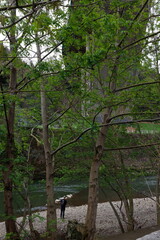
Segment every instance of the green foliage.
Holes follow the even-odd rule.
[[[39,214],[41,213],[35,213],[33,214],[32,214],[31,219],[34,223],[34,221],[37,217],[40,222],[44,222],[45,220],[46,219]]]
[[[141,133],[147,133],[154,134],[154,135],[160,132],[160,125],[156,123],[139,123],[139,128]]]
[[[4,125],[2,123],[0,126],[0,140],[1,138],[0,145],[0,154],[2,154],[5,147],[6,141],[6,129]]]
[[[90,163],[93,158],[96,139],[100,128],[103,111],[109,107],[112,111],[111,122],[129,119],[138,119],[144,117],[153,118],[159,116],[159,100],[159,84],[131,88],[132,85],[158,80],[159,76],[152,59],[147,54],[154,49],[152,44],[146,48],[146,40],[138,42],[140,38],[144,37],[148,14],[146,9],[135,18],[144,3],[142,0],[128,1],[115,0],[109,1],[98,1],[82,0],[74,2],[79,6],[64,9],[54,4],[60,4],[60,0],[53,4],[47,4],[35,8],[19,9],[18,19],[33,10],[33,14],[23,19],[3,33],[6,39],[11,40],[10,34],[15,31],[16,42],[13,47],[14,51],[7,50],[0,43],[0,57],[5,60],[1,61],[2,75],[6,77],[3,85],[4,93],[0,95],[0,133],[0,152],[1,156],[0,175],[2,180],[2,172],[6,170],[6,161],[5,152],[7,133],[4,105],[7,111],[13,102],[16,106],[14,128],[16,155],[12,160],[13,166],[11,177],[18,190],[22,190],[24,183],[32,179],[34,168],[27,162],[31,146],[31,129],[36,128],[35,136],[42,143],[41,101],[40,95],[42,81],[47,95],[49,129],[50,133],[48,140],[51,144],[52,151],[71,141],[81,134],[86,128],[91,129],[86,134],[82,135],[77,142],[62,149],[55,155],[56,181],[62,182],[76,177],[78,181],[89,176]],[[120,156],[115,152],[105,152],[102,159],[104,163],[100,168],[100,174],[107,182],[114,183],[116,179],[120,181],[127,177],[134,178],[136,174],[132,169],[132,162],[124,170],[120,164]],[[130,146],[138,144],[143,140],[126,132],[127,124],[122,126],[118,125],[108,128],[105,148],[112,148]],[[14,66],[17,70],[16,94],[10,94],[10,66]],[[134,160],[145,155],[142,150],[125,152],[124,159]],[[139,124],[141,132],[148,131],[159,132],[159,125],[152,125]],[[5,18],[10,14],[7,10],[0,18],[2,25],[10,24],[10,17]],[[37,63],[37,44],[40,48],[39,59]],[[21,1],[21,4],[31,4],[32,0]],[[127,112],[128,116],[115,117]],[[158,52],[153,51],[152,56],[158,56]],[[126,90],[116,91],[125,86]],[[139,130],[136,124],[136,135]],[[9,64],[8,59],[14,60]]]
[[[88,169],[84,166],[85,167],[78,167],[78,163],[77,166],[73,168],[72,169],[66,166],[61,166],[61,167],[56,173],[56,174],[58,177],[56,181],[58,183],[65,183],[73,180],[74,178],[75,182],[77,180],[81,180],[83,176],[83,179],[86,179],[87,174],[88,176],[89,168]],[[64,161],[65,163],[67,162],[65,161]]]
[[[18,234],[12,233],[7,233],[5,237],[6,240],[10,240],[14,239],[17,235]]]

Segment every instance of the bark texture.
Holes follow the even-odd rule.
[[[46,239],[49,240],[55,240],[56,238],[57,227],[56,216],[55,202],[54,195],[54,187],[53,183],[54,175],[54,156],[51,155],[51,148],[49,140],[48,118],[47,103],[45,88],[45,81],[43,78],[41,81],[41,115],[43,130],[43,142],[45,158],[46,168],[46,184],[47,204],[47,235]],[[40,62],[41,60],[41,50],[40,46],[38,42],[36,42],[37,52],[38,61]],[[37,32],[36,37],[38,40],[38,34]]]
[[[46,183],[47,203],[47,224],[48,240],[54,240],[56,237],[57,226],[56,221],[56,211],[54,201],[55,203],[54,194],[54,187],[53,183],[54,169],[54,157],[51,156],[51,152],[49,140],[48,124],[47,115],[47,107],[45,91],[43,84],[42,82],[41,89],[41,111],[42,115],[43,133],[43,140],[45,156],[46,164]]]
[[[16,156],[16,150],[14,136],[14,132],[15,110],[15,102],[16,101],[12,100],[11,101],[8,108],[7,107],[4,99],[4,108],[6,121],[7,131],[6,145],[5,154],[5,168],[3,172],[4,194],[4,205],[6,218],[5,222],[7,235],[11,237],[6,239],[10,239],[19,240],[19,236],[14,218],[13,201],[13,189],[12,172],[14,164],[14,160]],[[17,78],[17,70],[15,66],[14,65],[14,61],[10,66],[10,70],[9,89],[10,95],[15,95],[16,86]],[[13,56],[16,51],[16,43],[15,28],[11,26],[10,35],[9,33],[10,47],[10,52]],[[12,10],[11,13],[11,22],[14,23],[16,16],[16,10]],[[10,4],[14,6],[17,2],[13,1],[12,0]]]
[[[93,240],[94,238],[95,231],[96,227],[95,225],[96,223],[97,207],[98,201],[99,185],[98,181],[99,173],[99,168],[101,164],[101,158],[103,154],[107,131],[107,126],[105,126],[100,129],[95,148],[95,154],[94,158],[92,162],[90,173],[89,184],[88,203],[88,207],[87,212],[85,226],[86,226],[86,230],[85,237],[84,235],[85,240]],[[107,124],[109,121],[111,113],[111,111],[109,108],[104,115],[103,118],[103,124]]]

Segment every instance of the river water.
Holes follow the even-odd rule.
[[[87,185],[87,181],[83,181],[79,182],[73,181],[68,183],[56,185],[55,188],[55,196],[57,199],[66,195],[71,194],[73,195],[72,198],[68,199],[68,206],[77,206],[82,205],[87,203],[88,190]],[[145,197],[155,195],[156,180],[156,176],[150,176],[146,177],[140,177],[132,181],[132,186],[134,193],[134,197]],[[29,194],[32,206],[32,210],[35,211],[46,209],[46,199],[45,184],[40,181],[38,182],[39,181],[33,183],[30,187]],[[99,195],[99,202],[103,202],[111,200],[114,201],[119,199],[116,193],[107,186],[104,186],[100,188]],[[16,209],[16,211],[17,215],[21,215],[24,207],[24,202],[22,198],[15,190],[14,195],[14,209]],[[3,192],[0,192],[0,221],[4,220],[3,219],[4,209],[4,199]]]

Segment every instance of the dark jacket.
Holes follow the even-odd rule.
[[[60,202],[61,206],[61,209],[65,209],[66,203],[67,205],[67,200],[66,199],[62,199]]]

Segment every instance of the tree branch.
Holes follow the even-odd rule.
[[[129,31],[132,27],[135,21],[137,20],[141,13],[144,9],[148,3],[149,1],[150,0],[146,0],[146,1],[141,8],[134,18],[127,32],[123,38],[118,45],[118,47],[121,47],[122,44],[127,36],[128,36],[129,32]]]
[[[138,87],[146,85],[159,84],[160,82],[160,81],[157,81],[153,82],[149,82],[141,83],[129,86],[124,87],[113,91],[113,93],[119,92],[125,90],[127,90],[131,88]]]
[[[65,147],[72,144],[76,142],[86,133],[92,129],[92,127],[90,128],[88,128],[84,130],[81,134],[74,139],[67,143],[62,145],[62,146],[59,147],[55,150],[51,152],[51,154],[52,156]]]
[[[156,118],[154,119],[146,119],[136,120],[123,122],[111,123],[104,124],[100,125],[97,125],[96,128],[106,127],[110,126],[119,125],[130,124],[144,122],[151,122],[160,121],[160,118]],[[70,145],[76,142],[86,133],[92,130],[94,128],[92,127],[85,129],[81,134],[69,142],[64,144],[56,149],[57,150],[52,151],[51,154],[52,156],[65,147]]]
[[[22,92],[21,89],[22,89],[26,86],[31,82],[40,78],[41,77],[55,75],[59,73],[60,72],[55,72],[51,73],[43,74],[35,78],[33,78],[24,83],[18,90],[17,88],[17,92]],[[21,81],[21,83],[23,79],[23,81],[26,80],[27,77],[24,77]],[[39,90],[35,90],[34,92],[37,92],[35,91],[39,92]],[[17,86],[20,85],[18,82]],[[52,91],[54,90],[50,90],[50,92]],[[23,92],[25,92],[24,90]]]
[[[11,24],[6,26],[0,27],[0,30],[9,28],[16,24],[22,20],[32,15],[35,11],[36,10],[32,10],[31,12],[18,19],[17,21],[13,21],[15,22]]]
[[[52,47],[52,50],[48,53],[36,64],[35,69],[46,57],[56,49],[62,44],[63,44],[63,41],[59,42],[53,49]],[[30,79],[27,83],[23,83],[25,84],[21,87],[20,87],[18,91],[19,91],[26,86],[29,82],[34,80],[33,78],[31,81]],[[27,77],[24,77],[18,84],[17,82],[17,86],[15,87],[17,87],[22,83],[24,82]]]
[[[153,18],[160,17],[160,14],[153,14],[143,20],[142,22],[148,21],[149,19]]]
[[[56,2],[60,2],[57,0],[49,0],[51,1],[46,1],[34,3],[25,5],[20,5],[12,6],[4,7],[0,8],[0,11],[6,11],[10,10],[8,11],[15,9],[19,9],[28,8],[33,7],[31,8],[38,6],[43,5],[41,6],[51,4]]]
[[[143,145],[131,146],[126,147],[112,148],[104,148],[104,151],[116,151],[119,150],[117,151],[122,150],[126,150],[130,149],[143,148],[152,146],[156,145],[160,145],[160,142],[156,142],[156,143],[147,144]]]
[[[71,107],[70,105],[69,107],[56,118],[50,122],[49,121],[48,126],[50,125],[62,117]]]
[[[3,86],[1,80],[0,81],[0,86],[2,94],[2,102],[4,111],[5,117],[7,128],[8,135],[10,135],[9,124],[7,113],[7,110],[6,103],[4,95]]]
[[[31,130],[30,136],[31,136],[35,139],[39,146],[40,145],[43,143],[33,134],[34,129],[33,127]]]
[[[149,38],[157,35],[160,34],[160,31],[159,31],[157,32],[156,32],[152,34],[146,36],[142,38],[140,38],[140,39],[125,46],[120,50],[123,50],[132,46],[140,42],[141,41],[142,41]]]
[[[133,112],[135,113],[127,112],[129,113],[125,113],[119,114],[114,116],[109,119],[111,121],[116,118],[127,116],[130,116],[137,115],[135,116],[139,115],[143,115],[148,114],[150,113],[140,112]],[[149,114],[160,114],[160,112],[152,112]]]

